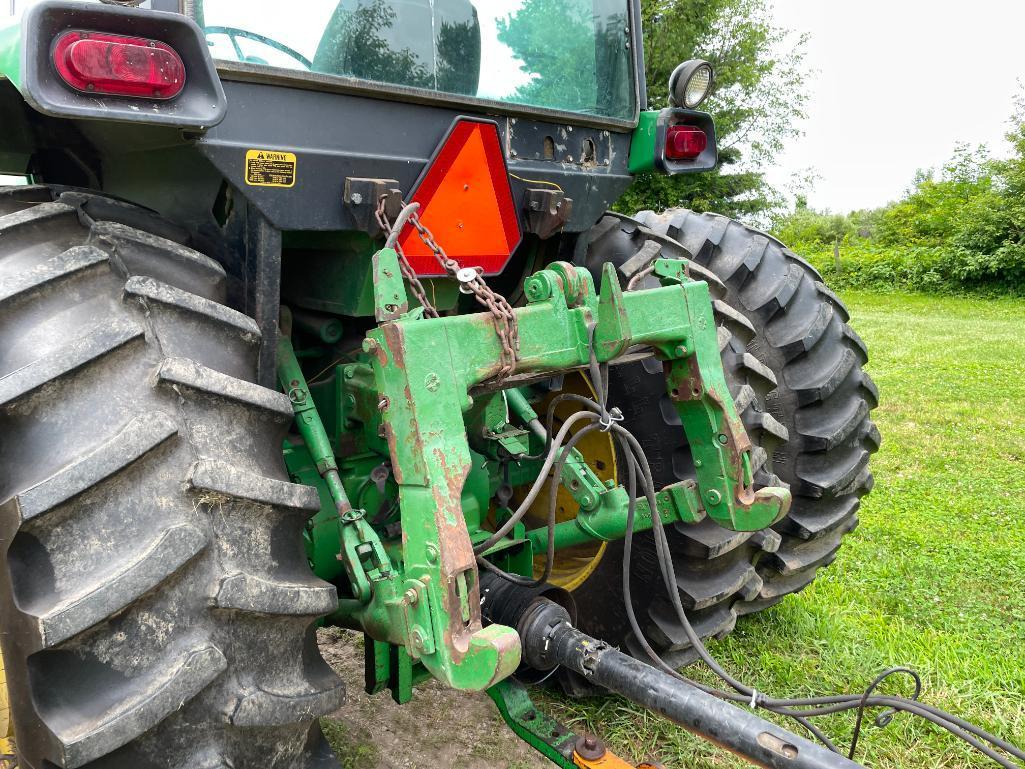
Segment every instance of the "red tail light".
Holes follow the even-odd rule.
[[[666,138],[665,157],[671,160],[693,160],[699,157],[706,149],[708,145],[708,138],[702,129],[696,126],[686,125],[675,125],[668,128]]]
[[[59,37],[53,49],[53,63],[64,82],[76,90],[89,93],[157,99],[170,99],[179,94],[184,87],[186,73],[183,61],[176,51],[165,43],[149,39],[84,31],[72,30]]]

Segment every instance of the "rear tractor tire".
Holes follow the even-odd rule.
[[[293,417],[287,397],[253,383],[261,332],[251,319],[224,306],[225,273],[217,263],[186,246],[188,233],[147,211],[97,195],[39,187],[0,188],[0,627],[21,769],[326,769],[337,765],[319,730],[317,718],[340,707],[343,686],[316,650],[314,621],[336,606],[335,588],[314,578],[302,549],[301,531],[307,516],[320,507],[316,490],[288,482],[279,446]]]
[[[816,270],[774,238],[721,216],[674,209],[663,214],[646,211],[633,218],[609,214],[592,230],[587,265],[595,273],[608,261],[620,268],[623,283],[657,257],[690,259],[692,276],[710,283],[727,381],[752,442],[756,485],[788,485],[794,497],[790,514],[771,529],[752,533],[731,532],[708,520],[693,526],[678,525],[669,531],[680,595],[691,623],[701,638],[722,637],[733,629],[739,616],[764,609],[811,584],[820,568],[833,562],[844,536],[857,526],[859,501],[873,486],[867,462],[881,441],[869,414],[877,404],[877,389],[862,368],[868,359],[865,346],[847,323],[849,316],[842,302],[826,288]],[[667,395],[661,363],[652,360],[612,368],[609,401],[624,411],[625,424],[644,446],[658,488],[695,475],[682,425]],[[650,533],[634,540],[633,596],[638,620],[652,646],[671,664],[684,665],[696,658],[664,590]],[[591,577],[574,591],[581,629],[644,656],[628,625],[622,599],[622,543],[611,543]],[[649,277],[639,287],[658,285]]]

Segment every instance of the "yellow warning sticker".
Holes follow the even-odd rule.
[[[246,183],[251,186],[261,186],[291,188],[296,184],[297,157],[294,153],[265,150],[252,149],[247,151],[246,158]]]

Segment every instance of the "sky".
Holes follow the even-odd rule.
[[[943,165],[958,142],[988,145],[995,156],[1007,153],[1004,138],[1016,94],[1025,93],[1025,51],[1021,40],[1025,22],[1025,3],[1021,0],[887,0],[773,0],[778,25],[810,33],[807,63],[815,71],[802,137],[791,140],[768,177],[780,190],[789,188],[792,174],[811,167],[819,176],[808,199],[812,207],[843,211],[880,206],[901,196],[918,169]]]

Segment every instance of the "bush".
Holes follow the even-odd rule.
[[[843,289],[903,290],[945,292],[960,290],[956,280],[946,273],[945,256],[941,249],[921,246],[902,248],[873,245],[861,239],[844,243],[841,247],[841,271],[836,271],[833,247],[814,244],[798,245],[792,248],[811,262],[831,287]]]
[[[843,242],[841,246],[841,270],[835,268],[833,247],[817,243],[797,244],[791,248],[810,262],[819,271],[830,286],[837,289],[867,289],[877,291],[916,291],[932,293],[983,294],[1025,294],[1025,249],[1008,250],[1000,263],[991,256],[971,261],[978,255],[960,253],[953,248],[932,246],[882,246],[860,238]]]
[[[911,189],[898,201],[879,209],[842,215],[810,209],[801,199],[792,212],[775,220],[773,230],[778,237],[806,255],[834,285],[850,288],[1025,294],[1025,108],[1017,119],[1017,127],[1009,136],[1016,151],[1009,160],[990,160],[984,148],[958,147],[953,159],[937,172],[919,172]],[[841,243],[842,269],[837,271],[833,258],[833,243]]]

